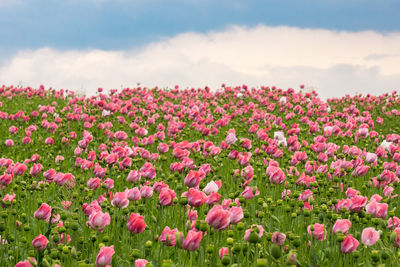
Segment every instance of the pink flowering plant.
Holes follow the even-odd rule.
[[[400,170],[400,98],[397,92],[378,96],[366,95],[346,96],[322,101],[315,92],[263,86],[258,88],[222,86],[218,88],[165,89],[137,87],[105,92],[100,88],[95,96],[80,96],[69,90],[6,86],[0,87],[0,266],[302,266],[399,266],[400,228],[399,186]]]

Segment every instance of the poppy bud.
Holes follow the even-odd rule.
[[[275,259],[279,259],[281,257],[282,251],[281,253],[281,248],[279,246],[273,245],[275,246],[272,246],[271,250],[271,254]]]
[[[257,233],[255,232],[257,231],[252,230],[249,236],[249,242],[252,243],[257,243],[261,240],[260,239]]]
[[[170,260],[164,260],[161,266],[162,267],[173,267],[174,265],[172,261]]]
[[[136,259],[140,257],[140,251],[137,249],[133,249],[131,255],[132,257]]]
[[[42,262],[42,266],[45,267],[50,267],[51,266],[49,262],[48,263],[47,259],[43,259]]]
[[[221,260],[223,265],[225,265],[225,266],[229,264],[231,260],[232,259],[228,256],[226,255],[224,256],[223,256],[222,260]]]
[[[214,246],[211,244],[207,246],[206,251],[208,254],[212,254],[214,251]]]
[[[379,251],[377,250],[372,250],[371,252],[371,256],[372,260],[376,262],[379,261]]]
[[[257,259],[257,261],[256,266],[259,267],[266,267],[268,266],[267,261],[266,259]]]

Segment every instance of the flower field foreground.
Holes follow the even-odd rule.
[[[101,88],[94,97],[75,96],[72,91],[8,87],[0,87],[0,201],[0,266],[274,266],[400,266],[400,213],[398,196],[400,171],[400,99],[396,92],[379,96],[349,96],[324,102],[315,94],[265,87],[251,89],[246,86],[228,87],[224,85],[215,92],[205,89],[170,90],[135,88],[103,94]]]

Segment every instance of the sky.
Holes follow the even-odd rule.
[[[217,88],[223,83],[234,86],[245,84],[256,87],[263,85],[297,89],[302,83],[309,89],[314,89],[323,97],[341,96],[346,94],[365,93],[379,94],[400,89],[400,17],[397,13],[400,9],[400,0],[363,1],[359,0],[327,0],[323,1],[303,0],[228,1],[194,0],[149,0],[145,1],[127,0],[0,0],[0,84],[30,86],[36,87],[43,83],[46,87],[70,89],[91,95],[100,87],[105,89],[131,87],[138,85],[168,87],[178,85],[182,88],[205,87]]]

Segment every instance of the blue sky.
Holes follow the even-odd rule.
[[[338,86],[346,86],[335,81],[346,74],[350,92],[380,92],[376,87],[382,86],[384,90],[395,89],[400,73],[393,71],[390,67],[400,64],[399,36],[400,28],[400,1],[388,0],[372,1],[350,0],[303,1],[297,0],[242,1],[180,0],[165,1],[159,0],[140,1],[112,0],[0,0],[0,82],[34,85],[44,83],[59,87],[81,88],[85,93],[102,84],[115,87],[145,81],[150,85],[171,85],[177,83],[187,86],[197,86],[201,83],[216,85],[221,82],[250,83],[258,86],[264,79],[285,86],[293,86],[300,83],[309,83],[312,88],[327,88],[325,92],[335,88],[318,77],[328,77]],[[95,65],[109,63],[126,66],[113,74],[108,70],[104,70],[107,80],[95,75]],[[56,62],[65,75],[58,78],[50,71]],[[179,75],[186,70],[201,72],[201,81],[189,72]],[[248,62],[256,54],[264,60],[254,64]],[[231,56],[243,55],[242,59],[229,64]],[[254,47],[254,42],[264,42],[265,46]],[[219,55],[227,51],[236,51],[223,57]],[[293,54],[294,60],[286,59],[287,54]],[[154,82],[144,74],[151,72]],[[275,46],[272,42],[279,42],[285,45]],[[299,42],[304,44],[301,49],[295,44]],[[162,61],[169,61],[170,65],[163,65]],[[276,53],[280,58],[271,59]],[[286,77],[288,72],[292,74],[291,78]],[[213,73],[208,73],[207,69],[213,69]],[[157,65],[158,69],[147,67]],[[92,80],[98,81],[94,86]],[[153,56],[158,53],[158,59]],[[319,73],[317,78],[313,73]]]
[[[198,32],[205,32],[215,30],[221,30],[230,25],[239,25],[254,26],[260,24],[272,26],[283,25],[301,27],[356,31],[366,30],[387,31],[400,30],[400,1],[381,0],[377,1],[338,0],[316,1],[281,0],[265,1],[211,1],[207,0],[169,1],[154,0],[144,1],[127,1],[89,0],[11,1],[0,1],[0,25],[1,46],[3,50],[14,50],[24,48],[36,48],[47,46],[62,49],[76,48],[81,49],[92,48],[107,49],[123,49],[168,37],[183,32],[193,31]]]

